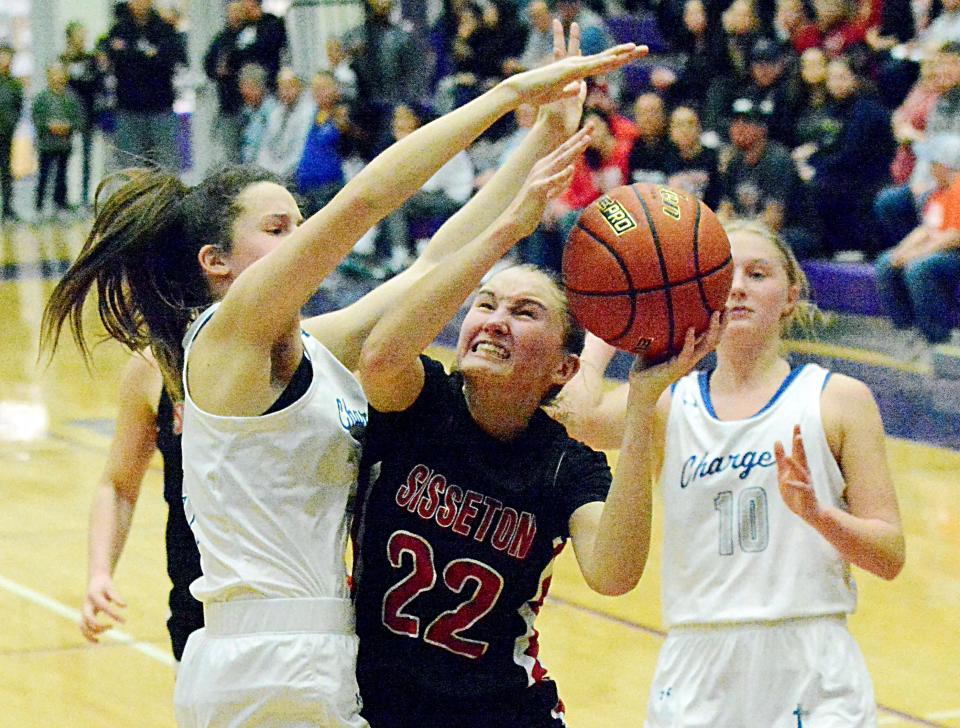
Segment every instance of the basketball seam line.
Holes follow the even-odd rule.
[[[663,291],[669,288],[675,288],[692,283],[700,279],[706,279],[724,270],[731,263],[731,258],[729,257],[713,268],[700,274],[699,277],[693,277],[674,282],[670,282],[665,285],[643,288],[617,291],[617,290],[610,291],[582,290],[566,285],[566,290],[570,293],[585,297],[628,296],[634,296]]]
[[[712,313],[703,283],[703,277],[700,271],[699,244],[699,226],[701,219],[701,206],[703,203],[698,200],[697,203],[696,214],[694,226],[693,252],[695,268],[697,275],[697,281],[698,289],[703,306],[708,314]]]
[[[576,226],[578,228],[609,252],[614,258],[620,267],[631,291],[634,287],[633,281],[628,267],[618,252],[578,220]],[[615,341],[625,336],[630,330],[636,317],[636,307],[635,294],[629,293],[631,300],[630,314],[627,323],[618,335],[611,338]],[[573,290],[568,285],[567,290]]]
[[[666,286],[670,280],[665,258],[660,244],[658,231],[649,209],[643,197],[637,190],[635,184],[630,187],[640,204],[646,218],[657,254],[663,283]],[[668,318],[668,333],[667,352],[672,351],[674,347],[675,326],[674,317],[674,311],[671,288],[664,288]],[[635,297],[632,308],[636,308]]]

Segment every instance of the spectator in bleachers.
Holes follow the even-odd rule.
[[[13,47],[0,42],[0,198],[2,198],[2,213],[0,217],[5,222],[17,221],[18,218],[13,209],[12,202],[12,149],[14,133],[22,110],[23,100],[23,87],[19,80],[12,76],[11,69],[14,53]]]
[[[99,81],[94,100],[95,122],[108,145],[108,157],[113,146],[113,137],[116,127],[116,118],[117,100],[116,91],[117,83],[109,53],[109,39],[107,35],[102,35],[94,45],[94,56],[96,63]],[[110,158],[108,165],[116,166]]]
[[[725,40],[721,57],[724,70],[723,74],[714,76],[709,86],[702,107],[702,122],[705,129],[720,133],[725,132],[726,122],[726,113],[735,90],[749,83],[750,77],[749,55],[755,41],[762,35],[763,26],[754,4],[751,0],[734,0],[722,15],[722,26]]]
[[[858,12],[858,4],[853,0],[813,0],[814,19],[798,28],[791,37],[791,41],[800,53],[810,47],[821,47],[830,59],[847,54],[864,41],[870,20]]]
[[[847,57],[839,57],[829,62],[826,83],[831,100],[827,109],[837,124],[837,131],[830,144],[818,148],[808,159],[814,170],[814,177],[810,183],[816,207],[822,219],[824,254],[834,254],[840,251],[856,251],[868,255],[876,254],[882,246],[876,234],[872,206],[876,193],[889,181],[889,167],[895,148],[889,111],[862,89],[862,82],[855,73]]]
[[[920,76],[902,103],[892,114],[892,123],[894,136],[898,144],[891,168],[892,182],[897,185],[906,183],[910,178],[916,161],[912,146],[922,140],[928,119],[941,95],[951,89],[960,79],[950,79],[950,66],[948,54],[938,53],[923,60],[920,65]]]
[[[917,34],[916,39],[908,45],[913,49],[920,51],[920,55],[934,52],[944,44],[948,42],[960,42],[960,0],[942,0],[942,12]]]
[[[69,77],[64,64],[54,63],[47,70],[47,87],[35,97],[32,107],[32,118],[37,136],[37,148],[39,159],[39,171],[35,205],[38,216],[42,216],[48,179],[53,171],[53,198],[58,216],[63,216],[69,212],[66,183],[67,168],[72,148],[73,134],[81,130],[84,123],[82,101],[68,86]]]
[[[701,141],[702,130],[696,110],[687,106],[677,106],[671,114],[669,129],[670,144],[668,150],[665,169],[668,185],[686,192],[702,200],[712,209],[716,209],[720,199],[720,178],[718,166],[718,156],[715,150],[704,147]]]
[[[552,16],[545,0],[532,0],[526,8],[526,12],[529,28],[523,50],[519,57],[514,59],[509,59],[505,70],[510,73],[519,72],[537,67],[553,59]]]
[[[601,16],[588,7],[584,7],[581,0],[548,0],[549,7],[559,18],[566,32],[575,21],[580,26],[582,51],[586,55],[600,52],[604,49],[615,45],[614,41]]]
[[[248,63],[256,63],[266,70],[269,89],[273,90],[280,68],[284,51],[287,45],[287,38],[285,25],[283,19],[262,10],[262,0],[240,0],[244,23],[235,40],[235,62],[238,68]]]
[[[473,193],[475,172],[470,156],[465,150],[458,153],[443,166],[399,209],[381,222],[376,242],[377,255],[385,269],[384,274],[389,275],[405,268],[417,257],[417,241],[411,233],[411,225],[415,223],[439,223],[452,215],[464,205]],[[404,104],[400,104],[395,107],[392,119],[392,131],[395,142],[401,140],[430,120],[428,111],[422,107]]]
[[[332,74],[338,86],[342,100],[347,103],[354,103],[357,98],[357,76],[350,64],[349,59],[341,39],[336,37],[329,37],[326,44],[327,68]]]
[[[919,158],[915,163],[908,182],[904,184],[886,188],[877,195],[873,207],[884,247],[894,246],[917,225],[924,202],[935,186],[930,163]],[[943,76],[939,82],[947,90],[941,93],[927,119],[924,137],[931,137],[947,134],[960,134],[960,43],[950,42],[941,48],[936,61],[937,73]]]
[[[258,155],[268,122],[277,104],[276,98],[269,94],[266,70],[258,64],[249,63],[241,67],[238,77],[238,85],[244,104],[241,114],[242,131],[241,140],[241,162],[246,163],[253,163]]]
[[[817,47],[816,43],[812,42],[807,31],[811,21],[807,13],[808,4],[801,0],[776,0],[775,24],[778,36],[786,38],[790,43],[796,53],[801,54],[810,48]]]
[[[520,54],[526,41],[527,29],[517,21],[515,8],[505,2],[502,11],[495,2],[477,3],[468,1],[451,7],[458,17],[455,33],[449,38],[447,51],[452,64],[451,73],[439,81],[435,102],[438,113],[446,113],[480,95],[502,78],[513,65],[509,59]]]
[[[81,102],[83,114],[83,126],[78,130],[81,140],[81,203],[86,206],[90,200],[91,159],[93,136],[95,125],[95,100],[100,81],[95,55],[87,48],[85,26],[78,21],[70,21],[65,28],[66,48],[60,59],[69,74],[69,86]]]
[[[603,77],[587,79],[587,94],[584,105],[585,109],[598,109],[606,113],[611,131],[619,141],[632,143],[637,137],[639,132],[636,123],[622,113],[619,105],[613,95],[613,89],[607,79]]]
[[[116,21],[108,35],[108,51],[116,81],[117,104],[115,142],[121,156],[118,162],[123,166],[143,164],[145,159],[168,169],[179,170],[179,154],[177,144],[177,120],[173,110],[174,95],[173,78],[178,64],[186,63],[185,49],[176,30],[153,9],[153,0],[129,0],[116,6]]]
[[[942,4],[936,0],[932,3],[912,3],[918,32],[915,37],[905,43],[895,45],[881,57],[877,74],[878,82],[882,90],[894,96],[896,105],[919,76],[918,62],[936,53],[944,43],[960,41],[960,0],[942,0]]]
[[[736,93],[736,97],[751,98],[754,102],[769,109],[770,124],[768,133],[771,138],[789,147],[793,144],[796,121],[800,111],[800,91],[796,76],[795,59],[778,41],[761,36],[754,42],[750,55],[750,81]]]
[[[943,343],[950,338],[951,313],[958,308],[956,293],[960,278],[960,135],[941,135],[919,145],[917,150],[931,161],[937,188],[925,205],[922,220],[898,245],[881,256],[876,263],[878,290],[882,301],[895,326],[902,328],[916,327],[929,344]]]
[[[636,127],[636,138],[629,153],[627,175],[626,179],[632,182],[643,182],[661,184],[666,180],[665,170],[669,147],[669,140],[667,134],[667,115],[663,99],[657,93],[647,92],[637,97],[634,104],[634,119]]]
[[[827,66],[826,55],[820,47],[813,47],[804,51],[800,57],[800,106],[801,110],[794,127],[794,143],[793,158],[805,164],[816,149],[826,144],[825,140],[836,133],[837,124],[827,111],[830,98],[826,88]],[[813,172],[812,167],[808,175],[812,179]]]
[[[682,9],[681,30],[670,35],[674,53],[679,55],[679,64],[676,70],[666,66],[657,66],[651,72],[650,82],[652,87],[660,93],[673,105],[682,104],[693,105],[699,110],[707,96],[708,89],[714,78],[726,75],[727,71],[723,32],[718,21],[711,26],[704,0],[685,0]]]
[[[239,162],[242,143],[242,110],[244,103],[240,93],[238,79],[241,62],[236,48],[237,38],[246,23],[243,5],[238,1],[227,3],[225,7],[226,21],[224,28],[215,35],[204,57],[204,69],[206,74],[216,85],[218,100],[218,111],[214,126],[217,132],[214,136],[221,146],[224,159],[228,162]]]
[[[560,269],[563,243],[575,223],[580,211],[602,195],[614,188],[628,183],[629,161],[632,140],[628,138],[617,138],[612,131],[612,117],[601,108],[585,108],[582,124],[591,126],[591,138],[587,150],[575,161],[573,175],[569,186],[561,195],[547,204],[540,227],[520,248],[522,262],[535,264],[556,271]]]
[[[414,103],[425,96],[429,80],[423,54],[418,48],[410,31],[394,23],[390,18],[395,0],[364,0],[364,23],[344,36],[343,44],[357,78],[359,123],[369,133],[370,148],[365,151],[368,157],[390,143],[389,123],[393,107],[399,103]]]
[[[317,107],[310,95],[303,93],[302,81],[291,67],[282,67],[278,75],[276,86],[277,103],[269,116],[256,159],[256,164],[274,173],[283,180],[291,180],[300,163],[308,133],[313,125]]]
[[[312,80],[312,114],[295,172],[295,183],[297,191],[305,200],[305,210],[311,214],[319,210],[338,192],[345,182],[341,145],[346,126],[339,87],[330,71],[319,71]]]
[[[719,215],[723,220],[735,217],[758,218],[773,230],[778,232],[799,258],[807,258],[819,251],[820,243],[815,217],[810,209],[808,200],[787,149],[767,136],[768,115],[749,98],[741,98],[734,101],[731,108],[730,138],[732,149],[730,156],[721,170]]]

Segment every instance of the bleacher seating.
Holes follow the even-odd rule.
[[[803,262],[802,266],[808,276],[813,293],[814,300],[821,309],[834,312],[871,316],[884,316],[885,312],[879,299],[877,291],[874,267],[869,263],[844,263],[827,260],[809,260]],[[960,304],[954,311],[952,326],[960,328]],[[957,299],[960,303],[960,288],[957,289]]]

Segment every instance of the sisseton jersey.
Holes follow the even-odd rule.
[[[204,603],[231,599],[349,597],[344,563],[345,542],[349,527],[348,505],[351,504],[359,468],[360,438],[367,419],[367,404],[358,380],[319,342],[304,332],[301,343],[312,368],[312,381],[305,394],[278,412],[255,417],[218,416],[199,410],[186,389],[186,367],[189,366],[190,346],[200,328],[213,315],[216,306],[206,310],[185,335],[185,399],[182,437],[184,463],[184,509],[198,545],[204,575],[190,587],[195,597]]]
[[[569,536],[568,523],[573,512],[585,503],[604,501],[612,478],[604,456],[569,438],[563,428],[538,409],[526,430],[510,443],[486,435],[471,417],[464,398],[462,375],[447,375],[440,363],[424,357],[425,388],[407,411],[384,414],[371,409],[363,460],[379,464],[379,476],[359,493],[354,578],[359,645],[358,678],[366,709],[391,714],[398,725],[420,726],[513,725],[500,711],[540,694],[548,710],[556,704],[556,690],[539,658],[538,634],[533,623],[549,590],[553,562]]]
[[[821,503],[844,508],[844,479],[828,445],[821,419],[820,396],[831,373],[817,365],[809,364],[792,370],[770,402],[758,414],[742,420],[722,421],[715,416],[709,393],[709,371],[692,372],[674,386],[668,421],[660,485],[664,500],[663,597],[664,620],[668,626],[769,620],[853,612],[856,604],[856,588],[847,563],[825,538],[790,510],[780,496],[773,442],[780,440],[790,452],[793,427],[799,423],[816,494]]]

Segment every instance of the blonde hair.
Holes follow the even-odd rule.
[[[753,234],[766,240],[774,246],[780,256],[789,285],[798,287],[798,294],[792,312],[784,318],[781,330],[782,335],[798,334],[806,338],[813,338],[819,326],[828,322],[828,316],[811,301],[811,289],[808,278],[792,250],[783,238],[762,222],[755,219],[736,219],[724,223],[723,227],[728,236],[741,232]]]

